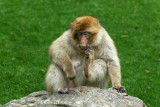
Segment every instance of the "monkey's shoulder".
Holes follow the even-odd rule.
[[[68,43],[66,39],[65,41],[65,38],[62,36],[63,37],[60,37],[55,40],[54,40],[50,46],[51,49],[58,50],[66,50],[68,49],[71,50],[69,49],[70,47]]]

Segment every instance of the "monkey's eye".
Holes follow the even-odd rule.
[[[83,32],[83,36],[84,34],[85,36],[90,34],[88,33],[90,32]]]
[[[83,33],[80,32],[76,33],[76,36],[81,36],[82,34]]]
[[[83,35],[88,38],[90,37],[90,32],[83,32]]]
[[[74,37],[76,37],[74,38],[79,40],[81,37],[82,33],[81,32],[77,32]]]

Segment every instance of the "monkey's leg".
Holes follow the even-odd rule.
[[[88,73],[88,80],[91,82],[100,82],[104,80],[104,79],[108,80],[106,79],[107,75],[107,65],[105,61],[101,59],[96,59],[98,60],[95,60],[89,64]],[[107,83],[106,80],[105,83]]]
[[[62,70],[57,66],[55,64],[51,64],[46,75],[45,80],[47,90],[51,93],[51,94],[55,92],[59,92],[60,91],[62,93],[67,93],[68,91],[68,85],[65,77]]]

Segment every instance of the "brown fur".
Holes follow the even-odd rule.
[[[100,26],[99,22],[96,18],[89,16],[83,16],[81,17],[75,19],[75,20],[71,25],[72,37],[75,41],[76,44],[78,44],[78,41],[76,37],[75,38],[75,33],[81,31],[82,32],[86,32],[84,31],[90,32],[92,36],[90,41],[88,42],[93,43],[94,43],[95,39],[96,39],[96,35],[98,32],[100,28]]]
[[[71,30],[76,31],[76,32],[79,31],[87,31],[88,28],[90,28],[94,27],[96,30],[93,32],[97,33],[100,27],[99,23],[97,19],[90,16],[84,16],[82,17],[76,18],[75,20],[71,25]]]

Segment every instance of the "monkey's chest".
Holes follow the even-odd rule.
[[[76,68],[83,67],[83,61],[84,63],[83,59],[79,58],[78,59],[76,58],[74,59],[72,59],[72,63],[75,69]]]
[[[72,63],[74,67],[77,67],[81,65],[81,61],[72,60]]]

